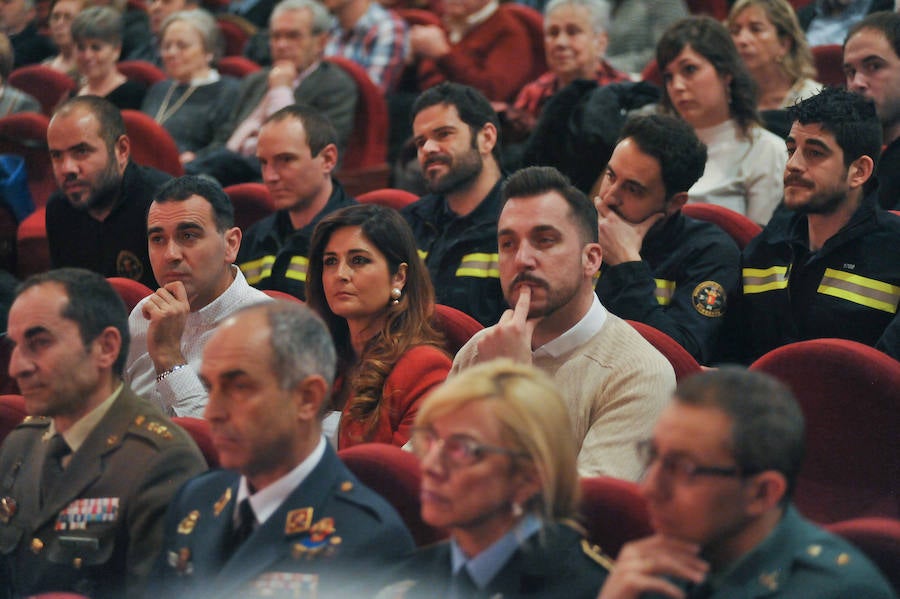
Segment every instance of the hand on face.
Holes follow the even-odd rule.
[[[527,285],[522,285],[519,292],[519,296],[514,308],[505,311],[496,325],[490,327],[477,343],[478,357],[479,361],[486,361],[503,357],[522,363],[530,364],[532,360],[532,335],[541,318],[528,319],[531,299],[531,287]]]
[[[657,223],[667,216],[662,213],[656,213],[638,223],[632,223],[624,219],[602,202],[597,202],[599,242],[603,251],[603,260],[610,265],[614,266],[624,262],[641,261],[640,251],[647,232]]]
[[[645,593],[653,593],[676,599],[685,598],[685,592],[665,578],[668,577],[686,580],[696,584],[701,583],[706,576],[709,568],[708,564],[698,556],[701,547],[694,544],[657,534],[646,538],[626,544],[620,552],[615,566],[601,589],[598,599],[637,599]]]
[[[298,75],[297,68],[292,61],[281,60],[274,63],[268,77],[268,83],[269,89],[282,86],[292,87],[294,81]]]
[[[190,311],[190,306],[184,284],[180,281],[174,281],[159,289],[149,297],[142,307],[142,315],[150,321],[147,337],[148,352],[158,373],[168,370],[179,364],[185,364],[186,360],[181,351],[181,342],[187,316]]]

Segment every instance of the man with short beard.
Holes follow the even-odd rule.
[[[863,189],[879,159],[883,132],[872,101],[858,94],[836,89],[827,89],[789,109],[793,124],[787,139],[788,160],[784,176],[784,210],[743,251],[743,296],[741,301],[744,359],[749,363],[770,350],[789,343],[816,338],[844,338],[870,345],[900,360],[900,320],[896,317],[900,296],[900,218],[878,208],[874,196],[866,196]]]
[[[401,211],[413,230],[420,253],[425,255],[425,262],[435,288],[437,302],[454,307],[468,314],[486,326],[496,323],[506,306],[499,281],[496,230],[500,209],[499,120],[488,100],[473,88],[453,83],[443,83],[422,93],[413,105],[413,130],[418,156],[430,193]]]
[[[146,213],[156,189],[172,177],[154,169],[133,164],[130,160],[130,144],[119,110],[105,99],[91,96],[81,96],[68,101],[57,110],[49,125],[47,139],[55,178],[60,188],[49,200],[45,217],[52,267],[84,267],[106,276],[124,277],[139,281],[151,288],[157,288],[149,260],[146,236]]]
[[[529,167],[511,175],[502,190],[502,209],[498,220],[499,278],[509,307],[496,325],[479,332],[455,355],[453,373],[477,363],[504,357],[535,366],[551,376],[567,405],[579,450],[577,463],[580,476],[604,475],[636,481],[644,469],[634,445],[647,436],[675,386],[674,372],[668,361],[625,321],[606,310],[594,293],[593,284],[602,260],[602,247],[598,242],[597,209],[563,174],[551,167]]]

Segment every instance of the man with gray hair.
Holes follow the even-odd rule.
[[[0,32],[5,33],[9,38],[14,50],[14,68],[40,62],[54,54],[56,50],[52,42],[47,38],[39,33],[35,23],[36,11],[34,0],[0,0]]]
[[[301,304],[281,301],[242,309],[222,323],[204,350],[201,377],[210,394],[205,413],[223,469],[191,480],[176,497],[167,516],[166,539],[155,577],[162,597],[283,596],[357,596],[351,589],[368,570],[413,550],[412,539],[394,510],[380,497],[362,485],[344,465],[322,435],[322,415],[328,409],[337,356],[327,328],[318,316]]]
[[[187,152],[185,169],[188,174],[209,174],[225,186],[235,183],[260,179],[260,166],[255,155],[260,127],[267,117],[290,104],[304,104],[316,109],[329,119],[337,131],[340,148],[344,148],[354,126],[354,114],[358,96],[355,83],[339,66],[321,60],[331,20],[328,11],[315,0],[284,0],[274,8],[270,21],[269,42],[273,65],[244,79],[228,120],[219,127],[211,144],[193,155]]]

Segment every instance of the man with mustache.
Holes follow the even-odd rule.
[[[676,382],[670,363],[624,321],[606,310],[594,293],[593,282],[602,260],[602,247],[597,241],[597,211],[589,199],[553,167],[530,167],[513,174],[504,185],[497,233],[500,281],[509,306],[496,325],[479,332],[458,353],[454,361],[453,373],[476,363],[504,357],[539,367],[554,379],[568,408],[579,447],[578,468],[581,476],[606,475],[635,481],[644,471],[634,444],[649,435],[653,423],[668,401]]]
[[[646,323],[669,335],[703,364],[714,362],[718,356],[717,343],[729,302],[738,291],[740,252],[733,240],[719,226],[683,216],[680,210],[688,200],[688,189],[702,176],[707,158],[706,148],[686,122],[673,116],[655,115],[628,120],[602,176],[599,193],[594,202],[599,214],[599,241],[603,250],[603,264],[596,290],[598,297],[609,310],[621,318]]]
[[[148,256],[145,231],[147,209],[156,189],[171,177],[154,169],[137,165],[130,161],[130,143],[119,110],[104,99],[92,96],[81,96],[68,101],[57,110],[48,127],[47,139],[54,175],[60,189],[49,198],[46,213],[46,225],[52,267],[84,267],[106,276],[124,277],[137,280],[151,288],[156,286]]]
[[[443,83],[422,93],[413,105],[413,133],[419,159],[430,193],[401,211],[413,230],[419,251],[423,254],[435,289],[436,302],[454,307],[468,314],[486,326],[495,324],[505,308],[497,270],[496,224],[500,209],[499,120],[489,101],[474,88],[454,83]]]
[[[784,175],[785,207],[743,251],[743,295],[741,301],[744,358],[748,363],[774,348],[797,341],[827,337],[848,339],[870,345],[900,360],[900,320],[896,317],[900,296],[900,218],[878,208],[875,197],[864,194],[864,185],[870,178],[881,151],[882,131],[873,102],[858,94],[835,89],[827,89],[789,109],[793,124],[786,141],[789,156]]]

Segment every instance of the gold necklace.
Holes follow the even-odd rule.
[[[197,88],[197,85],[191,85],[178,99],[170,109],[169,104],[175,88],[179,85],[173,81],[173,83],[167,91],[162,103],[155,116],[154,120],[161,125],[178,111]]]

